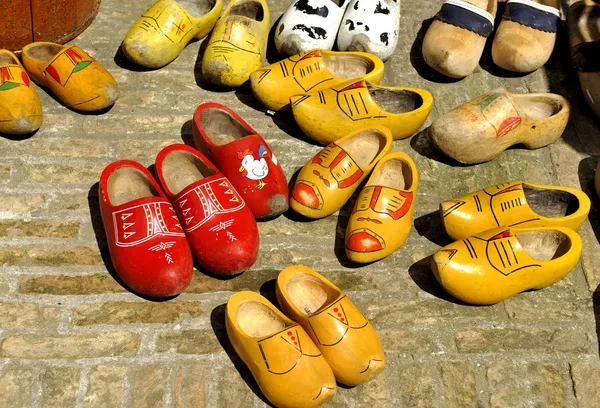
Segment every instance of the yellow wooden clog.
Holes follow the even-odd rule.
[[[358,52],[336,52],[324,50],[315,50],[298,54],[263,68],[253,73],[250,78],[253,94],[266,107],[271,110],[277,111],[290,103],[289,98],[294,95],[323,90],[352,79],[356,80],[363,79],[374,84],[379,84],[384,72],[384,65],[380,58],[368,53]]]
[[[16,56],[8,50],[0,50],[0,133],[13,134],[24,134],[31,133],[38,130],[42,122],[42,107],[37,93],[27,74]]]
[[[458,299],[470,304],[485,305],[497,303],[526,290],[545,288],[557,282],[568,274],[578,263],[582,249],[581,239],[576,232],[568,228],[557,227],[547,228],[515,228],[499,227],[450,244],[437,251],[432,258],[432,269],[436,278],[446,291]]]
[[[589,197],[580,190],[561,186],[554,186],[538,185],[521,181],[513,181],[485,188],[440,204],[440,213],[448,235],[455,240],[461,239],[500,226],[514,226],[531,228],[536,227],[565,227],[575,230],[579,228],[587,218],[591,204]]]
[[[387,154],[376,166],[371,176],[363,189],[360,193],[351,215],[347,226],[345,243],[346,253],[351,262],[363,263],[372,262],[384,258],[403,246],[411,230],[413,212],[418,184],[418,174],[415,163],[409,156],[402,152],[395,152]]]
[[[145,12],[134,24],[126,35],[122,45],[123,52],[129,60],[147,68],[161,68],[174,60],[191,40],[204,38],[214,26],[222,9],[222,0],[183,0],[179,2],[172,0],[159,0]]]
[[[111,74],[100,64],[80,48],[74,45],[67,46],[46,42],[35,42],[24,47],[22,51],[23,65],[33,80],[40,85],[48,88],[67,106],[73,109],[81,111],[92,111],[101,110],[113,105],[119,96],[119,88]]]
[[[270,23],[268,6],[266,0],[232,0],[216,24],[209,41],[202,60],[202,72],[205,79],[218,86],[238,87],[248,80],[250,74],[260,68],[265,57]]]
[[[303,266],[293,266],[285,269],[278,276],[276,286],[276,296],[284,312],[294,320],[301,324],[320,350],[331,367],[338,382],[349,386],[354,386],[364,383],[378,374],[386,367],[385,355],[377,334],[368,320],[344,293],[327,279],[310,268]]]
[[[338,84],[331,88],[320,91],[292,96],[290,100],[293,114],[301,130],[312,139],[322,144],[328,144],[342,137],[350,131],[377,126],[385,126],[390,130],[394,139],[402,139],[412,135],[419,130],[427,118],[432,108],[433,100],[432,94],[423,89],[404,87],[391,87],[374,85],[362,80],[352,80]]]
[[[336,391],[336,383],[334,375],[323,355],[303,328],[283,314],[265,298],[253,292],[243,291],[231,296],[227,302],[226,313],[226,331],[234,349],[242,361],[247,365],[261,390],[271,403],[280,408],[297,408],[314,407],[332,398]]]
[[[377,127],[353,132],[326,147],[304,166],[298,175],[290,200],[291,207],[297,212],[307,217],[316,219],[328,216],[339,210],[343,206],[381,158],[391,151],[393,141],[389,129],[381,127]]]

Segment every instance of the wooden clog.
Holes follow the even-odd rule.
[[[162,190],[147,169],[137,162],[122,160],[113,163],[106,167],[101,176],[99,187],[100,209],[112,262],[118,275],[129,288],[142,295],[153,297],[169,297],[181,293],[191,281],[193,269],[192,255],[182,227],[171,204],[165,196]]]
[[[292,266],[283,270],[278,276],[276,286],[276,295],[283,311],[302,326],[320,350],[331,367],[337,381],[348,386],[355,386],[363,383],[374,377],[384,369],[386,364],[384,352],[378,337],[372,325],[342,290],[314,270],[304,266]]]
[[[287,211],[289,205],[288,200],[289,191],[286,177],[277,159],[266,142],[254,129],[232,110],[223,105],[216,103],[206,103],[199,106],[195,112],[193,128],[195,145],[200,151],[204,152],[232,184],[241,196],[257,218],[274,217]]]
[[[188,43],[194,39],[202,39],[207,35],[216,23],[222,8],[222,0],[159,0],[147,10],[141,16],[130,29],[125,38],[121,47],[125,56],[131,61],[148,68],[160,68],[170,63],[178,56]]]
[[[433,102],[433,97],[427,90],[407,87],[391,87],[370,84],[363,80],[351,80],[339,84],[331,88],[316,92],[291,96],[290,101],[293,114],[297,123],[303,132],[312,139],[324,145],[328,144],[355,130],[379,126],[387,127],[395,140],[409,137],[418,131],[426,120],[432,108]]]
[[[42,120],[42,107],[37,93],[27,74],[16,56],[8,50],[0,50],[0,133],[11,134],[25,134],[35,132],[41,126]]]
[[[271,110],[276,111],[289,104],[289,98],[294,95],[323,90],[352,79],[358,80],[363,79],[374,84],[378,84],[383,76],[384,64],[379,58],[371,54],[356,52],[337,52],[322,50],[315,50],[310,52],[298,54],[254,72],[250,78],[251,87],[256,98],[266,107]]]
[[[440,208],[441,216],[448,235],[455,240],[461,239],[500,226],[533,228],[538,227],[562,227],[577,230],[587,218],[591,204],[589,197],[582,191],[568,187],[539,185],[520,181],[513,181],[493,186],[441,203]]]
[[[346,10],[342,24],[338,30],[337,45],[340,51],[359,51],[372,53],[385,61],[392,56],[397,46],[400,28],[400,0],[383,0],[377,1],[351,0]]]
[[[307,217],[315,219],[326,217],[338,211],[350,198],[354,192],[375,166],[385,155],[391,151],[393,141],[389,129],[382,127],[377,127],[353,132],[331,144],[322,150],[302,168],[298,175],[290,200],[291,207],[298,213]]]
[[[560,0],[508,0],[503,18],[494,37],[492,48],[492,56],[494,63],[502,68],[515,72],[525,73],[534,71],[544,65],[550,57],[554,48],[557,30],[560,19]]]
[[[477,67],[485,46],[486,40],[492,33],[498,0],[446,0],[428,30],[423,41],[422,51],[424,59],[430,67],[447,76],[455,78],[461,78],[468,75]]]
[[[330,367],[320,351],[303,328],[282,313],[264,297],[250,291],[242,291],[231,296],[227,302],[225,319],[227,335],[235,351],[243,362],[247,365],[262,392],[274,406],[284,408],[305,408],[314,407],[332,398],[337,390],[335,378]]]
[[[495,304],[526,290],[545,288],[557,282],[567,275],[578,263],[582,249],[581,237],[572,229],[557,227],[521,228],[509,227],[499,227],[475,235],[444,247],[435,253],[432,260],[432,269],[436,278],[446,291],[461,301],[472,304],[483,305]]]
[[[521,144],[530,149],[541,148],[556,141],[563,133],[569,120],[570,106],[566,99],[556,94],[511,94],[504,89],[498,88],[452,110],[435,121],[429,128],[429,134],[436,146],[448,156],[462,163],[471,164],[484,162],[493,159],[509,147],[516,144]]]
[[[335,42],[336,36],[349,1],[341,0],[293,0],[281,17],[275,30],[274,41],[278,53],[283,56],[289,56],[315,49],[331,50]]]
[[[156,161],[156,172],[166,195],[172,203],[188,240],[193,256],[207,272],[219,275],[234,275],[249,269],[255,262],[258,254],[259,238],[258,228],[253,214],[227,178],[199,152],[188,146],[181,144],[166,146],[158,155]]]
[[[346,254],[352,262],[363,263],[374,262],[387,256],[403,246],[411,230],[413,210],[416,199],[418,183],[418,174],[415,163],[409,156],[402,152],[394,152],[386,155],[375,167],[371,176],[358,197],[347,226],[345,242]]]
[[[95,111],[104,109],[113,105],[119,96],[119,88],[111,74],[99,63],[80,48],[74,45],[66,46],[45,42],[35,42],[24,47],[22,51],[22,58],[23,64],[29,75],[37,84],[49,88],[66,106],[79,111]]]
[[[232,0],[216,24],[211,35],[202,60],[202,73],[205,79],[218,86],[238,87],[248,80],[250,74],[260,68],[266,53],[267,43],[270,25],[269,9],[266,0]]]

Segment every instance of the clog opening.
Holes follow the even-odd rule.
[[[376,159],[386,146],[387,141],[383,133],[374,129],[366,129],[343,141],[337,143],[341,147],[363,168],[367,167]]]
[[[563,109],[563,105],[558,99],[550,97],[546,95],[529,95],[525,94],[523,95],[515,95],[514,98],[521,108],[528,116],[534,120],[540,120],[548,118],[557,114]]]
[[[368,84],[369,91],[376,103],[388,112],[396,114],[410,112],[420,108],[423,104],[423,99],[418,93],[407,90],[398,90],[381,88]]]
[[[348,79],[363,76],[372,71],[375,67],[373,61],[360,55],[344,54],[336,54],[322,53],[322,57],[326,68],[333,76],[343,79]]]
[[[215,174],[214,170],[192,153],[185,151],[173,151],[166,156],[162,163],[162,176],[165,182],[166,186],[173,194],[177,194],[191,184],[196,182],[204,178],[209,177]]]
[[[213,143],[217,145],[223,145],[252,134],[251,132],[227,112],[220,109],[212,108],[208,108],[201,111],[200,119],[202,126],[206,134]]]
[[[391,159],[393,160],[386,161],[381,168],[377,169],[369,183],[369,185],[374,185],[387,187],[399,190],[408,190],[412,188],[413,184],[413,174],[410,165],[404,161],[399,159]]]
[[[179,0],[178,2],[186,11],[194,16],[201,16],[206,14],[210,12],[216,4],[216,0]]]
[[[259,302],[253,301],[247,301],[239,306],[236,315],[237,322],[245,334],[251,337],[259,338],[273,334],[278,332],[284,330],[287,325],[275,312],[265,305]]]
[[[549,218],[559,218],[574,214],[579,208],[579,201],[576,196],[566,191],[560,190],[537,188],[523,184],[523,191],[527,202],[532,210],[538,215]]]
[[[64,47],[60,45],[56,44],[37,44],[30,47],[25,50],[29,58],[42,62],[48,62],[57,54],[62,51]]]
[[[514,233],[521,246],[529,256],[540,261],[547,261],[559,258],[568,252],[571,247],[571,241],[567,235],[557,230],[546,229],[548,230],[539,230],[518,232]]]
[[[316,312],[335,301],[341,295],[336,290],[325,284],[315,276],[303,273],[297,273],[287,284],[286,289],[289,297],[296,308],[307,315],[310,315]]]
[[[258,21],[262,21],[264,18],[264,9],[261,3],[253,1],[244,3],[233,6],[228,14],[232,15],[241,16],[249,18]]]
[[[18,64],[18,60],[17,60],[11,55],[7,53],[0,53],[0,66],[4,65],[13,64]]]
[[[107,186],[108,199],[113,206],[117,206],[137,199],[149,197],[160,196],[152,183],[144,173],[137,169],[132,167],[124,166],[117,169],[108,177]]]

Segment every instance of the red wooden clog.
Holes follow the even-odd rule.
[[[113,163],[106,167],[101,176],[99,188],[100,207],[112,262],[119,276],[128,287],[140,294],[152,297],[167,297],[181,293],[191,281],[193,269],[192,255],[182,227],[171,204],[167,199],[156,181],[145,167],[134,161],[122,160]]]
[[[206,157],[191,147],[181,144],[173,144],[161,150],[156,159],[156,172],[167,196],[173,204],[186,234],[194,257],[208,272],[221,275],[233,275],[244,271],[253,265],[258,255],[259,234],[254,215],[229,181]]]
[[[198,149],[207,155],[216,166],[230,180],[257,218],[274,217],[288,210],[288,187],[285,175],[277,159],[264,139],[238,115],[226,106],[216,103],[206,103],[199,106],[195,112],[193,129],[195,144]]]

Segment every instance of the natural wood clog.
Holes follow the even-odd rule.
[[[274,217],[287,211],[289,205],[288,200],[289,191],[285,175],[277,159],[266,142],[254,129],[232,110],[223,105],[216,103],[206,103],[199,106],[195,112],[193,128],[195,145],[200,151],[204,152],[233,185],[257,218]]]
[[[360,129],[379,126],[387,127],[395,140],[409,137],[418,131],[426,120],[432,108],[433,102],[433,97],[427,90],[407,87],[393,87],[374,85],[361,80],[351,80],[339,84],[331,88],[316,92],[291,96],[290,101],[293,114],[297,123],[303,132],[312,139],[324,145],[328,144],[344,136],[349,132]]]
[[[23,47],[22,56],[23,65],[30,76],[39,85],[49,88],[66,106],[79,111],[95,111],[104,109],[113,105],[119,96],[119,88],[111,74],[99,63],[80,48],[74,45],[65,46],[47,42],[36,42]]]
[[[500,227],[477,234],[444,247],[435,253],[432,260],[432,270],[437,280],[448,293],[466,303],[481,305],[495,304],[526,290],[546,288],[564,278],[578,263],[582,249],[581,237],[571,229],[558,227],[520,228]]]
[[[42,120],[42,107],[37,93],[27,74],[16,56],[8,50],[0,50],[0,133],[11,134],[25,134],[35,132],[41,126]]]
[[[275,30],[274,41],[278,53],[284,56],[288,56],[316,49],[322,49],[331,50],[335,42],[336,36],[346,9],[348,2],[344,0],[294,0],[289,6],[281,17]]]
[[[591,204],[589,197],[582,191],[568,187],[539,185],[520,181],[513,181],[493,186],[441,203],[440,208],[441,216],[448,235],[455,240],[461,239],[498,226],[514,226],[530,228],[539,227],[563,227],[577,230],[587,218]]]
[[[400,18],[400,0],[383,0],[377,1],[351,0],[346,10],[342,24],[339,29],[337,40],[338,49],[342,51],[360,51],[372,53],[385,61],[393,55],[398,42]]]
[[[495,64],[505,69],[516,72],[532,72],[544,65],[551,56],[556,40],[556,34],[560,17],[560,0],[508,0],[503,18],[494,37],[492,48],[492,56]]]
[[[452,110],[434,122],[429,129],[429,134],[436,146],[448,156],[462,163],[471,164],[484,162],[493,159],[509,147],[516,144],[521,144],[530,149],[541,148],[556,141],[563,133],[569,120],[570,106],[566,99],[559,95],[547,93],[543,94],[511,94],[504,89],[498,88]]]
[[[384,258],[403,246],[411,230],[413,211],[417,193],[418,181],[418,172],[415,164],[409,156],[402,152],[394,152],[387,155],[376,165],[371,176],[358,197],[347,226],[345,242],[346,254],[352,262],[363,263],[373,262]]]
[[[391,150],[393,141],[389,129],[382,127],[377,127],[353,132],[326,147],[300,170],[290,198],[291,207],[298,213],[310,218],[316,219],[328,216],[342,208],[360,184],[368,175],[376,164]]]
[[[264,297],[250,291],[242,291],[231,296],[227,302],[225,319],[227,335],[235,351],[243,362],[247,365],[262,392],[273,405],[283,408],[308,408],[317,406],[333,397],[337,389],[335,378],[330,367],[320,351],[303,328],[282,313]]]
[[[460,78],[467,76],[477,67],[485,46],[486,40],[492,33],[498,0],[446,0],[441,9],[436,15],[424,38],[422,50],[424,59],[428,65],[437,71],[449,77]]]
[[[178,2],[174,0],[159,0],[147,10],[143,14],[134,24],[126,35],[122,45],[123,52],[128,59],[142,66],[149,68],[161,68],[174,60],[191,40],[204,38],[214,26],[222,9],[222,0],[182,0]]]
[[[210,273],[220,275],[234,275],[249,269],[255,262],[258,254],[259,240],[258,228],[253,214],[227,178],[207,159],[195,149],[183,144],[176,144],[165,147],[156,157],[156,172],[167,196],[172,203],[188,240],[194,258]]]
[[[364,383],[378,374],[386,367],[385,355],[377,334],[370,323],[343,291],[312,269],[304,266],[290,266],[278,274],[276,286],[276,295],[283,311],[302,326],[320,350],[331,367],[337,381],[348,386],[354,386]]]
[[[374,84],[379,84],[384,72],[384,65],[380,58],[368,53],[356,52],[337,52],[322,50],[316,50],[306,53],[301,53],[293,56],[252,73],[250,81],[254,95],[264,106],[271,110],[276,111],[289,104],[289,98],[294,95],[323,90],[352,79],[358,80],[363,79]]]
[[[147,169],[137,162],[122,160],[113,163],[106,167],[101,176],[99,187],[100,209],[112,262],[118,275],[128,287],[140,294],[152,297],[169,297],[181,293],[191,281],[193,269],[192,255],[182,227],[172,206],[157,183]]]
[[[266,53],[267,43],[270,25],[269,9],[266,0],[232,0],[216,24],[211,35],[202,60],[202,73],[205,79],[216,85],[231,87],[238,87],[248,80],[250,74],[260,68]]]

